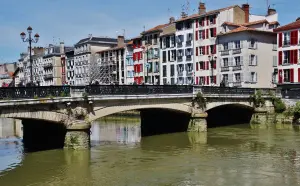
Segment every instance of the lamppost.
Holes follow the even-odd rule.
[[[34,38],[32,38],[32,29],[33,31],[32,27],[28,26],[30,27],[27,28],[28,36],[26,39],[26,35],[23,31],[20,35],[23,42],[28,42],[29,44],[29,53],[30,69],[30,80],[31,82],[29,83],[33,84],[33,71],[32,54],[32,43],[37,43],[39,39],[39,37],[40,37],[38,33],[37,32],[34,36]]]
[[[211,77],[210,79],[211,83],[211,87],[212,86],[213,80],[213,63],[216,62],[217,58],[215,55],[214,57],[209,55],[208,57],[210,62],[211,68]]]

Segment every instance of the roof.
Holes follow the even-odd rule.
[[[246,26],[241,26],[237,28],[225,33],[220,34],[217,36],[221,36],[235,33],[243,32],[247,31],[252,32],[259,32],[264,33],[275,34],[274,32],[268,31],[259,30],[254,28],[244,27]]]
[[[264,20],[260,20],[246,23],[242,24],[243,26],[247,26],[259,24],[265,23],[269,23],[265,18]]]
[[[170,24],[162,24],[157,26],[156,26],[146,31],[142,32],[142,34],[146,34],[152,32],[160,31],[165,27],[169,25]]]
[[[111,51],[115,50],[124,49],[125,45],[120,47],[115,47],[103,50],[96,52],[99,53],[106,52],[107,51]]]
[[[77,43],[75,45],[86,43],[92,42],[105,43],[117,43],[117,38],[100,37],[99,37],[91,37],[83,39],[82,39]]]
[[[221,25],[237,26],[238,27],[242,25],[230,22],[225,22]]]
[[[130,40],[141,39],[142,38],[141,34],[140,36],[135,37]]]
[[[238,5],[235,5],[231,6],[215,10],[209,11],[203,14],[193,14],[193,15],[178,19],[178,20],[175,21],[178,22],[191,19],[195,19],[201,17],[210,15],[218,13],[223,11],[228,10],[235,7],[241,7]]]
[[[276,29],[274,29],[274,32],[277,32],[289,30],[300,28],[300,19],[296,21],[280,27]]]
[[[176,31],[176,27],[175,24],[169,24],[169,25],[162,29],[162,31],[160,35],[160,37],[165,36],[174,35]]]
[[[269,22],[270,25],[276,25],[274,24],[279,25],[281,24],[277,21],[272,21],[274,22]]]
[[[126,44],[129,45],[133,45],[133,40],[131,40]]]

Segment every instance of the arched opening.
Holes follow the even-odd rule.
[[[227,105],[223,105],[215,107],[207,111],[208,115],[207,122],[208,128],[213,128],[217,127],[233,125],[250,123],[251,118],[254,111],[252,107],[240,104],[225,104]]]
[[[183,132],[187,131],[188,126],[190,118],[190,113],[178,110],[167,108],[139,108],[134,110],[137,110],[140,114],[140,119],[141,135],[142,137],[147,136],[163,134],[174,133],[179,132]],[[118,111],[117,113],[109,114],[108,116],[115,115],[120,115]],[[123,113],[125,110],[122,110]],[[131,110],[126,110],[126,111],[130,111]],[[101,124],[101,120],[100,121],[100,125]],[[100,119],[103,117],[98,118]]]

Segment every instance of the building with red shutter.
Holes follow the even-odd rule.
[[[134,73],[134,82],[139,85],[143,83],[144,83],[144,64],[143,55],[142,40],[142,36],[140,36],[132,39],[133,43],[133,55]]]
[[[286,25],[280,27],[274,30],[277,34],[278,52],[278,67],[277,65],[278,72],[276,69],[275,71],[277,74],[277,82],[279,85],[283,84],[300,83],[300,18],[296,18],[298,19],[296,21]]]

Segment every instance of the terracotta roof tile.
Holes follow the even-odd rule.
[[[289,30],[300,28],[300,20],[293,22],[289,24],[282,26],[276,29],[274,29],[274,32],[277,32]]]
[[[242,24],[238,24],[230,22],[225,22],[221,25],[224,25],[235,26],[240,27],[241,25]]]
[[[247,23],[242,24],[243,26],[247,26],[259,24],[265,23],[269,23],[265,18],[264,20],[260,20]]]
[[[159,25],[148,30],[143,32],[142,34],[145,34],[150,32],[159,31],[165,27],[169,25],[170,24],[162,24],[160,25]]]
[[[193,15],[178,19],[178,20],[175,21],[177,22],[183,21],[185,20],[198,18],[200,17],[209,15],[217,13],[223,11],[228,10],[235,7],[239,7],[239,5],[235,5],[231,6],[215,10],[209,11],[203,14],[193,14]]]
[[[279,25],[281,24],[277,21],[272,21],[274,22],[269,22],[270,25],[275,25],[275,24]]]
[[[241,26],[237,28],[225,33],[219,34],[219,36],[227,35],[229,34],[242,32],[247,31],[256,32],[260,32],[272,34],[276,34],[274,32],[268,31],[259,30],[254,28],[244,27],[246,26]]]

